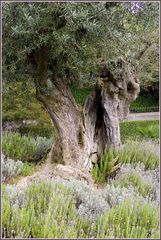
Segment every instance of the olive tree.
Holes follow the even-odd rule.
[[[137,97],[139,90],[139,84],[133,67],[129,64],[127,50],[133,35],[128,35],[128,31],[133,25],[136,19],[128,4],[122,3],[31,3],[11,3],[7,2],[3,4],[2,26],[3,30],[3,78],[6,83],[13,81],[33,81],[36,89],[36,97],[43,103],[53,122],[56,130],[56,138],[52,148],[50,156],[52,161],[81,167],[90,168],[92,163],[98,160],[104,151],[110,148],[116,148],[120,147],[120,139],[119,120],[127,117],[129,104]],[[84,106],[78,106],[73,98],[70,87],[74,84],[80,84],[87,81],[95,85],[91,94],[86,99]],[[90,73],[94,74],[94,78],[89,78]]]

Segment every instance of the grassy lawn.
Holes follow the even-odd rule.
[[[133,121],[121,122],[120,124],[120,128],[121,140],[123,144],[126,140],[131,139],[135,140],[139,139],[140,140],[146,138],[150,138],[154,140],[159,140],[159,121],[157,120],[153,120],[148,121]]]

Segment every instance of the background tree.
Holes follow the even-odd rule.
[[[156,92],[159,96],[159,13],[159,3],[154,4],[152,3],[135,3],[137,6],[135,10],[133,10],[133,14],[135,19],[134,28],[134,33],[132,38],[129,43],[133,46],[128,53],[129,54],[128,58],[132,58],[131,59],[136,68],[137,75],[140,81],[141,87],[142,92]],[[133,28],[130,29],[133,30]]]

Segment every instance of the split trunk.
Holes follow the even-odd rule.
[[[100,65],[100,69],[98,74],[96,86],[92,93],[87,98],[83,107],[77,106],[69,87],[59,76],[54,75],[49,84],[47,80],[47,50],[43,49],[35,54],[37,81],[37,97],[44,105],[50,115],[56,130],[56,138],[50,154],[52,162],[60,163],[73,166],[80,168],[91,168],[93,162],[97,162],[104,151],[108,150],[110,148],[119,148],[121,143],[120,140],[119,120],[127,117],[130,102],[136,98],[139,91],[139,85],[134,73],[126,62],[121,59],[114,63],[114,72],[110,70],[108,65],[103,61]],[[45,87],[46,92],[43,91]]]

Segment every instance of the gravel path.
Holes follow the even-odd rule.
[[[137,120],[159,120],[159,116],[160,116],[159,112],[149,112],[145,113],[130,113],[128,116],[128,120],[134,121]]]

